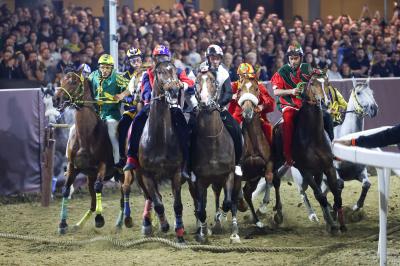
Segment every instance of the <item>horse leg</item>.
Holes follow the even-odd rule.
[[[181,196],[181,177],[180,173],[175,175],[171,182],[173,194],[174,194],[174,203],[173,208],[174,206],[175,220],[175,230],[178,244],[179,243],[184,243],[185,241],[183,237],[184,233],[184,225],[182,217],[183,208]]]
[[[276,202],[274,208],[272,209],[276,212],[274,216],[274,220],[277,225],[282,224],[283,220],[282,206],[280,194],[280,185],[281,181],[280,177],[276,177],[274,174],[273,183],[275,190]]]
[[[308,213],[308,219],[313,222],[319,222],[319,220],[315,212],[310,203],[307,195],[306,192],[308,185],[303,178],[299,171],[294,167],[292,167],[291,170],[293,180],[297,186],[300,195],[304,203]]]
[[[254,207],[252,200],[252,194],[255,189],[256,189],[259,179],[258,178],[254,180],[247,181],[243,189],[244,195],[244,197],[248,205],[253,216],[253,220],[257,227],[260,228],[264,227],[264,224],[261,222],[259,220],[255,210]]]
[[[158,216],[160,221],[160,227],[161,231],[165,233],[168,232],[169,228],[170,227],[165,215],[165,209],[160,194],[159,194],[157,185],[152,178],[149,178],[145,176],[143,178],[143,182],[148,193],[154,206],[154,209]]]
[[[132,172],[130,171],[124,171],[124,181],[122,186],[124,201],[124,217],[125,215],[124,223],[127,228],[131,228],[133,226],[133,222],[131,216],[131,210],[129,202],[129,198],[131,189],[131,185],[133,182],[133,174],[127,174]]]
[[[152,211],[152,202],[148,197],[145,201],[144,209],[143,214],[142,230],[142,234],[146,236],[150,236],[152,232],[152,219],[151,215]]]
[[[218,184],[212,184],[212,188],[215,196],[215,215],[214,220],[215,224],[213,228],[213,232],[217,234],[222,233],[222,225],[221,223],[225,220],[227,215],[226,213],[222,211],[222,208],[220,208],[220,196],[222,189],[222,187]]]
[[[200,230],[198,234],[196,236],[196,241],[203,243],[207,242],[207,236],[208,232],[206,220],[207,214],[206,215],[207,194],[207,186],[202,182],[198,178],[197,185],[197,197],[196,197],[198,202],[197,204],[197,208],[196,213],[197,211],[197,217],[200,221]]]
[[[332,193],[333,193],[334,199],[334,204],[333,208],[335,212],[337,212],[338,219],[340,226],[340,230],[343,232],[347,231],[347,228],[345,224],[344,213],[342,206],[342,203],[341,190],[339,190],[338,180],[336,174],[334,167],[330,167],[325,173],[327,177],[328,186]]]
[[[304,179],[309,185],[313,190],[315,198],[316,198],[320,205],[322,209],[324,218],[327,225],[327,228],[328,232],[334,233],[336,232],[338,228],[335,224],[329,209],[328,202],[326,197],[322,192],[319,185],[317,183],[314,179],[312,175],[303,171],[301,173]],[[316,177],[322,179],[322,173],[321,175]]]
[[[232,228],[231,232],[230,241],[232,243],[240,243],[239,231],[237,221],[237,195],[235,192],[235,183],[234,174],[230,173],[226,182],[225,185],[224,189],[225,195],[222,207],[222,212],[226,213],[231,210],[232,216]]]
[[[198,218],[197,215],[196,211],[198,207],[197,204],[198,204],[197,200],[196,184],[197,181],[194,182],[190,180],[188,180],[189,191],[191,196],[193,200],[194,212],[194,214],[196,218],[196,234],[198,234],[200,229],[200,223]]]
[[[102,161],[99,166],[98,174],[96,180],[94,184],[94,189],[96,196],[96,210],[95,225],[98,229],[99,228],[103,227],[105,223],[104,218],[102,215],[102,194],[103,182],[102,184],[105,175],[106,169],[106,165]]]
[[[232,192],[232,199],[231,197],[232,202],[231,206],[232,220],[232,234],[230,238],[232,244],[233,243],[240,243],[239,231],[237,215],[238,208],[239,196],[241,189],[241,180],[240,176],[239,178],[233,173],[231,173],[233,183]],[[243,201],[243,196],[242,199]]]
[[[362,183],[362,191],[360,197],[357,202],[353,207],[353,211],[356,211],[362,208],[369,189],[371,185],[371,184],[368,177],[367,169],[365,167],[363,171],[362,171],[360,180]]]
[[[58,227],[59,234],[64,234],[67,232],[68,226],[67,222],[68,212],[68,200],[70,192],[70,188],[73,183],[75,180],[77,173],[74,169],[74,168],[71,162],[69,162],[67,167],[67,171],[66,173],[67,179],[65,184],[63,188],[63,197],[61,206],[60,219],[59,229]]]
[[[123,220],[124,214],[124,198],[123,185],[121,185],[120,188],[121,197],[120,200],[120,209],[119,213],[117,217],[116,223],[115,225],[117,229],[121,229],[122,227]]]

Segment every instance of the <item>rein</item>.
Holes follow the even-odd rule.
[[[359,116],[364,117],[367,115],[363,107],[360,103],[355,93],[355,89],[353,87],[351,94],[351,98],[355,99],[354,100],[355,105],[354,108],[356,109],[349,111],[345,111],[341,112],[344,114],[349,113],[354,113]]]

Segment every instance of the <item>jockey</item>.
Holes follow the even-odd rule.
[[[144,103],[144,107],[136,116],[132,125],[132,133],[129,141],[128,156],[126,164],[124,168],[125,171],[134,169],[139,166],[138,157],[139,142],[146,122],[148,117],[148,112],[150,108],[151,95],[154,78],[154,68],[150,68],[143,74],[142,81],[142,90],[141,99]],[[180,107],[170,107],[172,121],[178,135],[182,150],[184,160],[182,170],[182,175],[185,179],[190,177],[188,172],[189,152],[189,129],[182,111]],[[169,61],[171,60],[171,54],[168,48],[162,45],[157,45],[153,51],[153,58],[156,64]],[[185,91],[190,90],[194,91],[194,82],[188,78],[184,70],[177,68],[177,75],[180,82],[181,89]]]
[[[126,57],[129,64],[128,70],[124,73],[124,77],[129,80],[128,89],[130,94],[124,98],[126,103],[124,106],[124,112],[120,121],[118,125],[118,135],[119,149],[120,159],[117,167],[124,167],[126,160],[126,151],[125,146],[129,128],[137,112],[141,105],[139,104],[140,100],[140,87],[142,79],[142,75],[145,70],[142,66],[142,52],[138,49],[134,48],[130,48],[127,52]]]
[[[266,88],[263,84],[259,82],[258,87],[260,93],[258,97],[259,102],[255,110],[258,114],[259,112],[263,131],[265,136],[267,140],[270,145],[272,144],[272,126],[267,117],[267,113],[273,112],[275,105],[275,101],[269,94]],[[237,122],[241,125],[242,119],[242,109],[238,102],[237,96],[239,92],[240,83],[244,81],[242,80],[247,77],[248,78],[253,79],[257,78],[254,69],[249,63],[243,63],[238,66],[237,72],[239,79],[238,81],[232,82],[232,86],[233,96],[229,106],[229,111]]]
[[[338,90],[331,85],[329,85],[327,95],[328,99],[328,103],[324,103],[323,117],[324,125],[324,129],[327,133],[331,142],[334,138],[334,127],[343,123],[343,115],[347,108],[347,103],[342,96]]]
[[[292,137],[294,129],[294,118],[297,112],[302,107],[302,100],[296,96],[301,95],[301,90],[295,86],[301,82],[308,82],[313,74],[320,74],[321,72],[317,69],[313,69],[309,63],[301,63],[304,55],[303,51],[300,45],[296,43],[289,46],[287,51],[288,63],[279,69],[273,76],[271,80],[272,86],[273,84],[274,95],[278,97],[278,101],[277,106],[282,113],[283,119],[282,131],[283,133],[283,151],[286,161],[286,165],[290,166],[294,163],[291,150],[292,146]]]
[[[77,70],[79,71],[83,71],[81,72],[84,77],[87,78],[88,78],[91,73],[91,69],[90,66],[84,63],[80,65]]]
[[[104,54],[98,59],[99,68],[90,74],[89,79],[95,100],[114,101],[116,103],[108,103],[100,104],[98,109],[100,118],[105,121],[108,129],[108,133],[112,144],[113,150],[114,163],[117,164],[120,158],[118,141],[117,136],[117,130],[118,122],[121,118],[120,105],[119,101],[129,94],[127,87],[129,81],[119,74],[117,74],[114,68],[114,61],[110,54]],[[114,99],[110,99],[111,96]]]
[[[239,162],[241,158],[242,154],[242,135],[240,127],[237,122],[226,109],[226,107],[232,99],[232,88],[228,70],[221,64],[223,57],[223,52],[221,47],[213,44],[208,47],[206,51],[206,56],[207,60],[200,65],[200,67],[203,71],[208,68],[212,72],[216,78],[219,93],[218,98],[218,104],[222,109],[220,113],[223,123],[225,127],[228,131],[232,138],[234,143],[235,155],[235,173],[240,176],[242,175],[241,167],[239,166]]]

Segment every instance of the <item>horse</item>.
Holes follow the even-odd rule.
[[[325,89],[329,83],[326,75],[312,75],[309,81],[304,87],[302,94],[302,106],[296,115],[295,122],[292,149],[293,158],[295,162],[294,166],[298,169],[306,182],[313,189],[314,194],[322,209],[324,218],[327,226],[327,231],[333,234],[337,232],[338,228],[331,214],[328,202],[326,196],[322,192],[320,188],[322,181],[323,174],[326,175],[328,185],[334,197],[334,211],[338,218],[340,226],[340,230],[343,232],[347,230],[345,225],[342,204],[342,200],[337,180],[336,172],[333,163],[333,156],[329,139],[325,133],[323,128],[322,109],[322,100],[328,101]],[[282,131],[281,123],[273,128],[273,146],[274,168],[274,177],[273,182],[276,193],[276,204],[274,208],[277,212],[274,218],[277,223],[281,222],[283,218],[279,189],[281,175],[278,171],[284,163]]]
[[[45,108],[45,116],[49,125],[60,124],[66,124],[72,126],[75,122],[74,116],[76,112],[71,108],[66,108],[61,114],[53,105],[53,99],[55,92],[55,88],[50,84],[44,88],[42,86],[41,90],[43,94],[42,98]],[[64,180],[64,170],[67,165],[67,161],[65,156],[65,152],[68,139],[68,131],[63,128],[59,128],[55,128],[54,136],[56,143],[54,159],[53,166],[53,182],[57,182],[57,180]],[[70,199],[74,189],[73,184],[71,190]],[[56,183],[54,184],[53,191],[54,192]]]
[[[334,128],[335,138],[339,138],[345,135],[357,132],[364,130],[364,117],[375,117],[378,111],[378,106],[373,96],[373,92],[369,85],[369,77],[365,82],[357,83],[354,77],[352,80],[353,86],[346,111],[345,112],[346,116],[342,124]],[[362,183],[362,190],[359,198],[352,208],[353,212],[359,210],[363,207],[366,196],[371,184],[368,178],[368,174],[365,165],[362,165],[344,161],[338,161],[335,167],[337,171],[339,185],[339,189],[342,190],[344,186],[344,181],[357,180]],[[308,216],[311,221],[318,221],[318,218],[309,202],[307,195],[305,191],[308,185],[302,178],[301,174],[297,170],[292,168],[292,175],[302,197],[308,212]],[[324,177],[324,182],[321,187],[324,194],[328,193],[328,188],[326,185],[326,180]]]
[[[161,62],[156,65],[154,73],[154,80],[149,115],[144,128],[140,140],[138,157],[140,166],[137,169],[135,174],[132,170],[125,172],[125,176],[132,176],[136,174],[138,182],[144,193],[145,199],[145,205],[143,215],[142,233],[149,236],[152,232],[151,210],[153,206],[160,220],[160,228],[162,232],[167,232],[170,226],[166,218],[164,205],[162,201],[162,197],[159,191],[159,185],[160,181],[171,180],[172,192],[174,197],[175,227],[177,241],[184,244],[184,226],[182,218],[183,207],[181,197],[181,169],[183,158],[182,152],[178,138],[173,126],[173,121],[171,113],[173,108],[177,108],[179,92],[176,85],[178,83],[176,67],[170,62]]]
[[[87,174],[88,186],[91,198],[91,204],[90,208],[72,229],[79,229],[84,225],[94,212],[96,212],[95,221],[95,226],[99,228],[103,227],[105,223],[102,213],[102,206],[101,202],[103,182],[112,178],[119,179],[127,187],[131,180],[125,180],[116,168],[114,168],[114,163],[111,142],[110,142],[106,125],[100,118],[97,112],[96,105],[101,103],[94,100],[90,85],[88,80],[82,76],[81,72],[70,72],[65,74],[61,81],[61,86],[57,91],[54,97],[55,104],[61,111],[68,106],[75,108],[75,127],[71,130],[67,148],[67,156],[68,162],[66,174],[66,180],[63,190],[63,197],[61,207],[61,219],[58,230],[60,234],[65,234],[68,229],[67,219],[68,213],[68,198],[70,187],[73,183],[78,173]],[[128,228],[132,226],[132,220],[130,216],[129,201],[127,206],[125,206],[125,224]],[[123,207],[123,192],[124,188],[121,188],[121,210]]]
[[[217,98],[219,94],[216,83],[216,78],[210,71],[198,73],[196,80],[196,94],[199,101],[198,113],[196,117],[195,129],[192,134],[192,170],[196,177],[194,184],[196,192],[195,199],[196,217],[200,222],[200,228],[196,237],[197,241],[203,243],[207,241],[208,232],[206,219],[207,189],[211,183],[215,194],[216,212],[215,220],[217,229],[219,229],[222,216],[226,217],[226,213],[230,210],[232,214],[232,233],[229,240],[234,243],[240,242],[239,232],[237,218],[237,198],[240,187],[240,179],[235,177],[234,173],[235,165],[235,158],[233,141],[225,127],[221,118],[217,102]],[[222,207],[222,214],[219,210],[219,198],[222,188],[224,188],[224,199]]]
[[[267,179],[268,175],[272,179],[272,168],[271,148],[263,132],[262,127],[260,114],[255,112],[255,107],[257,107],[259,101],[258,99],[260,92],[258,86],[258,81],[255,79],[245,79],[240,83],[238,102],[242,109],[242,113],[243,121],[242,128],[244,139],[244,154],[242,160],[243,177],[241,179],[247,181],[243,189],[244,197],[252,213],[254,222],[258,228],[264,227],[263,223],[259,221],[257,214],[256,214],[252,200],[252,194],[262,176]]]

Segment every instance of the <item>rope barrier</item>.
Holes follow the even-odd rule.
[[[9,233],[4,233],[0,232],[0,238],[5,239],[29,241],[38,242],[44,244],[53,244],[67,246],[82,246],[98,242],[107,242],[111,244],[115,247],[128,248],[148,243],[158,243],[180,250],[206,251],[219,253],[226,252],[265,252],[269,253],[284,252],[298,252],[308,250],[315,250],[342,247],[370,240],[376,240],[379,238],[379,234],[375,234],[364,238],[351,241],[319,246],[301,247],[253,247],[240,245],[220,246],[197,244],[182,244],[164,238],[156,237],[147,237],[136,240],[130,240],[126,241],[113,238],[109,236],[100,236],[83,240],[68,240],[44,238],[30,235],[21,235]],[[400,225],[391,228],[387,232],[388,235],[398,231],[400,231]]]

